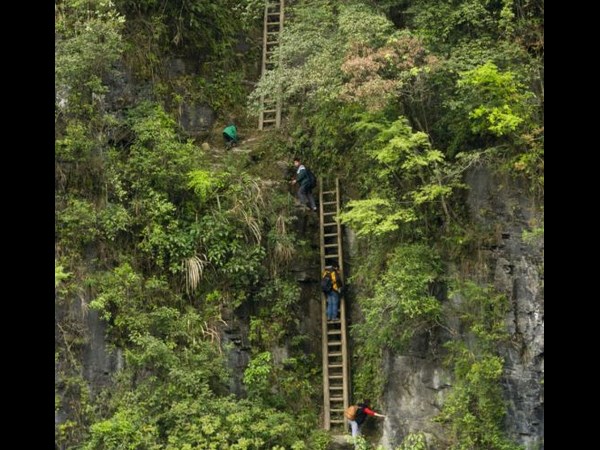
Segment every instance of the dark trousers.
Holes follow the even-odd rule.
[[[299,199],[302,204],[307,204],[307,202],[312,210],[316,210],[316,207],[314,198],[312,194],[312,189],[305,186],[301,185],[298,191],[298,195]]]
[[[223,131],[223,136],[225,140],[225,144],[226,148],[230,148],[238,141],[232,137],[231,136],[224,132]]]

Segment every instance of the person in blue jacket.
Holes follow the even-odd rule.
[[[311,190],[315,187],[316,181],[309,174],[307,169],[301,162],[300,158],[296,157],[294,160],[294,165],[297,170],[296,176],[294,180],[292,180],[292,184],[299,184],[298,195],[299,200],[304,206],[308,203],[311,210],[316,212],[317,210],[314,198]]]

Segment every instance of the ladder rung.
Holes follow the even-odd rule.
[[[270,113],[278,111],[275,109],[271,109],[269,110],[264,110],[261,112],[266,113]]]
[[[281,32],[277,31],[273,31],[265,33],[268,35],[271,34],[278,34]]]
[[[330,205],[337,204],[337,201],[333,201],[329,202],[323,202],[323,205]]]
[[[323,226],[330,226],[337,225],[337,222],[332,222],[334,223],[324,223]]]
[[[329,357],[335,357],[342,356],[342,353],[340,352],[332,352],[334,353],[329,353]]]
[[[342,424],[345,422],[342,420],[338,420],[332,419],[331,418],[330,423],[335,424]]]
[[[329,375],[328,379],[342,379],[343,377],[343,375]]]
[[[327,244],[323,246],[326,248],[336,247],[338,246],[337,242],[336,244]]]
[[[323,194],[334,194],[337,192],[335,191],[324,191]]]
[[[337,233],[331,233],[327,234],[324,234],[324,237],[330,237],[337,236]]]
[[[334,346],[341,345],[341,341],[330,341],[332,342],[328,342],[328,346]]]
[[[335,215],[337,214],[337,211],[333,211],[335,212],[327,212],[322,215],[326,216]]]
[[[337,329],[338,330],[328,330],[327,333],[329,335],[337,334],[341,334],[341,330]]]
[[[337,258],[340,256],[336,254],[334,255],[325,255],[325,259]]]
[[[329,367],[327,368],[341,368],[344,366],[341,364],[332,364],[327,366]]]
[[[329,389],[332,390],[343,390],[343,387],[341,386],[330,386]]]
[[[334,412],[344,412],[344,409],[333,409],[333,408],[329,411]]]
[[[331,397],[330,400],[332,402],[343,402],[343,397]]]
[[[276,119],[264,119],[263,122],[265,123],[269,123],[276,122]]]

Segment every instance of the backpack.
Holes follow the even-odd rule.
[[[333,287],[333,282],[331,276],[331,272],[327,272],[323,277],[321,281],[321,288],[323,293],[327,294],[332,291]]]
[[[317,182],[316,178],[314,174],[310,169],[306,168],[305,168],[308,179],[308,184],[307,186],[311,189],[315,188],[317,184]]]
[[[355,420],[359,409],[359,405],[351,405],[346,409],[344,413],[345,417],[349,420]]]

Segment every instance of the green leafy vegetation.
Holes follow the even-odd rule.
[[[444,345],[434,357],[444,357],[454,379],[437,421],[452,449],[515,449],[504,433],[501,383],[505,362],[497,350],[508,338],[504,319],[509,307],[506,298],[481,283],[478,252],[498,230],[468,222],[465,174],[480,165],[525,188],[539,206],[543,204],[544,154],[543,4],[535,1],[427,0],[348,1],[306,0],[286,4],[286,26],[275,55],[277,69],[259,78],[264,2],[256,0],[91,0],[62,0],[55,2],[55,202],[56,412],[63,419],[56,428],[56,446],[77,449],[326,449],[332,436],[320,429],[321,383],[320,356],[307,352],[306,307],[296,273],[300,264],[317,261],[311,233],[293,212],[293,202],[281,162],[299,154],[318,175],[342,179],[344,207],[338,218],[357,235],[347,294],[352,304],[353,397],[380,400],[387,380],[382,367],[385,356],[404,353],[417,338],[433,345],[444,329]],[[253,121],[261,97],[280,91],[285,107],[283,128],[247,141],[250,153],[221,153],[211,144],[220,140],[220,122],[235,115],[242,126]],[[102,331],[113,368],[100,382],[91,383],[83,360]],[[217,116],[213,131],[191,138],[181,127],[185,107],[203,104]],[[522,231],[522,243],[538,247],[543,240],[543,211]],[[418,431],[406,436],[399,449],[424,450],[430,436]],[[231,373],[231,358],[241,352],[247,357],[242,373]],[[241,329],[245,343],[224,343],[223,336]],[[98,317],[103,325],[92,337],[89,327]],[[370,438],[357,441],[358,448],[372,448]]]
[[[504,361],[498,354],[498,345],[509,338],[504,321],[509,308],[509,303],[504,295],[496,293],[490,288],[481,288],[470,281],[459,286],[450,294],[454,299],[454,305],[450,306],[461,319],[461,323],[464,327],[465,339],[449,341],[446,345],[450,349],[446,363],[454,370],[454,386],[445,402],[441,413],[436,420],[450,425],[453,440],[452,449],[484,448],[509,450],[522,448],[508,441],[502,431],[502,420],[506,412],[500,383]]]

